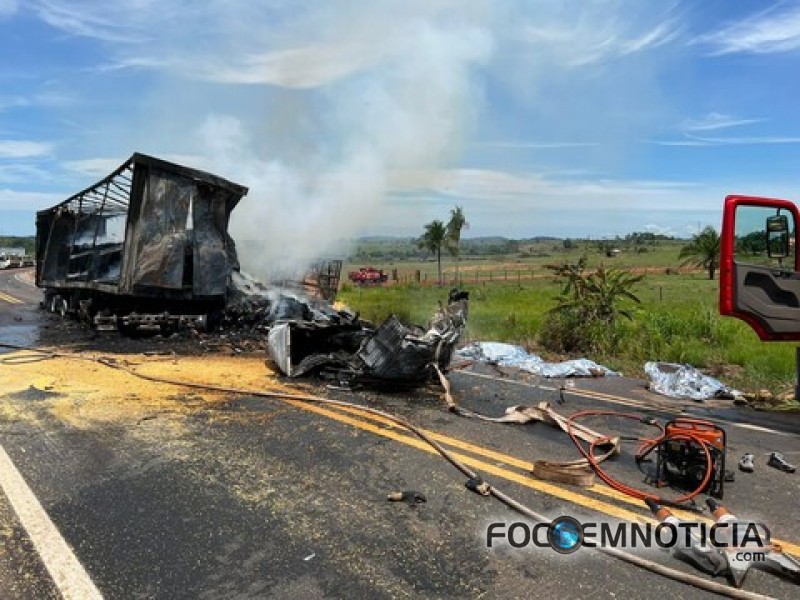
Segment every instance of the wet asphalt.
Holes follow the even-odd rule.
[[[156,414],[146,420],[75,429],[49,412],[47,394],[32,390],[0,399],[26,415],[24,419],[0,422],[0,441],[79,560],[106,598],[373,598],[436,597],[542,598],[555,596],[649,598],[660,594],[684,599],[710,595],[587,550],[566,558],[545,550],[486,549],[486,524],[495,520],[517,521],[520,517],[496,501],[466,490],[465,477],[437,456],[399,440],[274,400],[241,396],[185,414]],[[690,404],[687,413],[720,419],[728,434],[729,464],[746,451],[756,454],[756,473],[737,473],[736,481],[726,485],[724,503],[741,516],[767,521],[776,537],[798,544],[800,535],[797,501],[800,477],[765,467],[766,453],[778,450],[800,463],[799,415],[764,416],[721,403],[712,407]],[[650,394],[639,381],[622,378],[580,381],[561,405],[551,382],[534,382],[517,373],[476,364],[450,376],[459,403],[484,414],[501,415],[508,406],[549,401],[563,415],[591,407],[643,412],[663,421],[679,413],[681,406]],[[521,426],[487,423],[448,414],[435,387],[412,392],[336,391],[311,383],[305,390],[386,410],[443,435],[523,460],[571,460],[578,455],[564,433],[540,423]],[[6,500],[0,492],[0,598],[57,598],[53,584]],[[0,272],[0,290],[25,300],[19,305],[0,304],[0,339],[13,343],[46,343],[63,334],[57,320],[37,310],[38,291]],[[486,479],[549,518],[567,514],[583,519],[598,518],[598,513],[552,494],[490,474]],[[796,597],[798,586],[756,570],[747,577],[746,589],[784,598]],[[634,448],[626,445],[626,452],[608,467],[614,475],[643,488],[643,475],[630,457]],[[389,491],[418,490],[428,501],[415,506],[386,501]],[[580,394],[583,389],[650,404],[643,410]],[[599,417],[587,423],[602,431],[623,427],[632,435],[644,428]],[[645,508],[563,486],[565,490],[646,515]],[[695,569],[657,551],[649,557],[689,573]],[[526,477],[525,471],[484,455],[481,462]],[[736,426],[737,421],[771,428],[768,432]],[[122,392],[109,388],[109,402]]]

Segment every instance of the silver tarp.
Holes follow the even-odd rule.
[[[603,366],[584,358],[558,362],[547,362],[537,355],[528,353],[520,346],[496,342],[475,342],[457,351],[458,357],[496,364],[501,366],[517,368],[542,377],[551,378],[580,377],[612,376],[619,374]]]
[[[703,374],[695,368],[689,365],[655,362],[646,362],[643,368],[650,379],[650,389],[655,392],[669,397],[702,401],[716,397],[725,397],[730,398],[740,395],[739,391],[729,388],[718,380]]]

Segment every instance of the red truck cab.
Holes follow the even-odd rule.
[[[720,244],[720,314],[739,318],[748,323],[763,341],[781,341],[800,340],[800,275],[798,265],[797,225],[800,219],[797,206],[792,202],[780,199],[732,195],[725,199]]]

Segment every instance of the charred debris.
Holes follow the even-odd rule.
[[[284,278],[264,284],[240,272],[235,243],[228,233],[229,215],[249,189],[215,175],[136,152],[109,176],[37,215],[36,283],[44,292],[42,307],[63,317],[73,316],[96,329],[128,333],[192,331],[206,344],[213,335],[222,340],[241,342],[266,352],[288,378],[316,374],[344,383],[420,384],[435,376],[435,367],[446,368],[466,323],[468,294],[454,290],[425,327],[406,325],[393,315],[377,327],[348,311],[332,307],[343,266],[341,260],[322,260],[311,266],[301,279]]]
[[[323,318],[314,320],[298,319],[278,320],[270,327],[268,335],[268,353],[280,370],[289,377],[300,377],[314,372],[343,384],[373,384],[396,385],[421,384],[436,377],[436,368],[446,370],[466,323],[468,308],[468,293],[453,290],[449,295],[447,304],[439,307],[426,327],[405,325],[393,314],[377,327],[349,313],[324,314]]]
[[[324,298],[260,283],[239,272],[233,272],[231,279],[231,290],[222,329],[232,336],[266,336],[266,349],[270,358],[284,375],[294,378],[315,374],[343,385],[365,384],[399,386],[423,384],[436,376],[435,368],[446,369],[465,326],[468,312],[468,293],[451,289],[446,304],[441,303],[426,326],[407,325],[393,314],[378,326],[360,318],[358,314],[345,309],[336,309]]]

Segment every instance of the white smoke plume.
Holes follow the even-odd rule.
[[[239,242],[245,268],[262,275],[280,265],[301,265],[318,254],[340,254],[334,242],[363,233],[416,234],[430,218],[443,218],[454,204],[462,205],[471,223],[470,234],[526,236],[545,230],[563,235],[565,214],[588,231],[600,225],[588,210],[616,210],[622,197],[632,206],[688,201],[686,189],[664,191],[670,182],[618,179],[650,139],[662,137],[687,118],[680,106],[670,106],[669,71],[684,60],[692,17],[673,0],[653,6],[638,0],[342,0],[210,0],[200,3],[187,0],[32,0],[18,6],[72,38],[91,38],[98,49],[99,62],[69,76],[69,89],[95,111],[54,147],[68,169],[82,173],[122,161],[132,148],[211,171],[250,187],[252,191],[233,214],[231,230]],[[700,187],[692,198],[692,205],[709,195]]]
[[[336,243],[361,232],[382,218],[381,209],[388,193],[387,178],[396,170],[437,169],[457,159],[482,93],[475,79],[476,66],[490,58],[492,42],[489,32],[465,14],[454,18],[455,3],[438,3],[439,10],[431,9],[429,3],[411,3],[401,11],[369,9],[352,11],[336,22],[343,28],[328,45],[330,52],[344,52],[356,59],[349,74],[318,88],[312,93],[316,114],[308,118],[320,127],[319,138],[298,151],[302,131],[294,132],[290,126],[280,136],[259,138],[238,117],[227,114],[208,115],[201,129],[199,148],[218,173],[249,186],[251,192],[232,215],[231,233],[238,242],[243,269],[263,277],[288,268],[302,269],[313,259],[342,251]],[[276,70],[276,63],[287,58],[285,52],[277,57],[261,56],[260,61],[268,77],[275,78],[284,73],[291,84],[312,84],[300,74]],[[321,60],[324,54],[315,49],[309,60]],[[323,71],[315,71],[315,77],[324,79]],[[264,120],[282,116],[263,114]],[[291,68],[293,59],[284,68]]]

